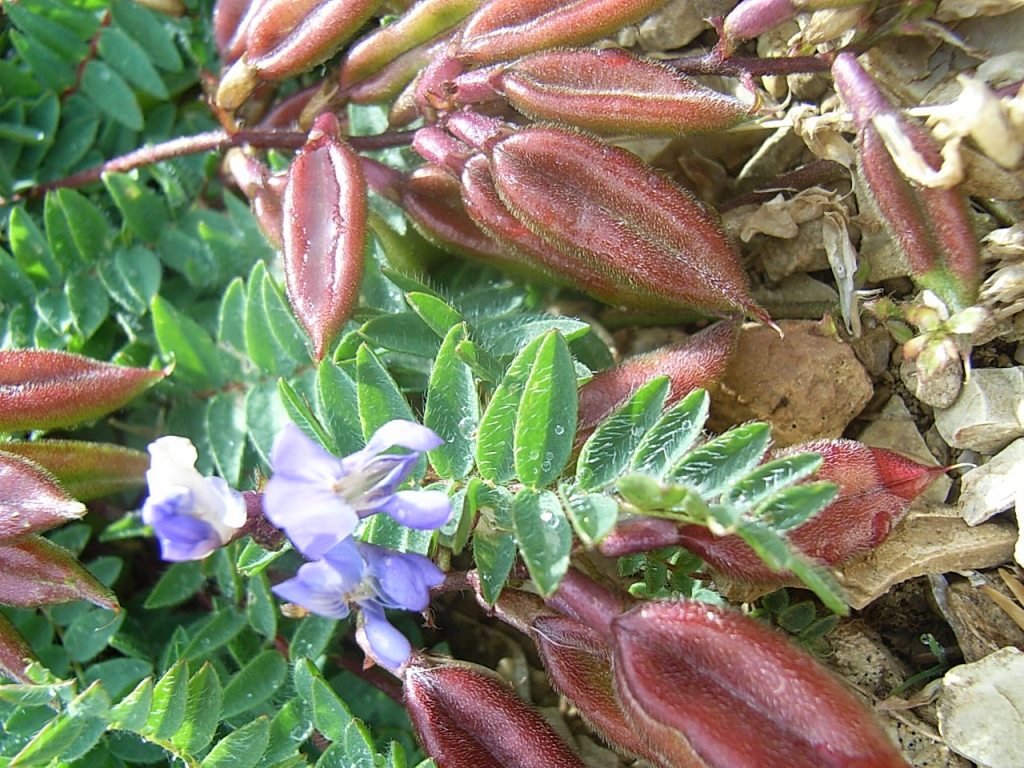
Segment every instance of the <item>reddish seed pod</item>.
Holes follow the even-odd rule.
[[[889,102],[852,54],[840,54],[834,62],[832,71],[838,93],[853,114],[859,137],[858,158],[865,185],[886,227],[904,254],[916,282],[938,295],[954,313],[976,303],[981,273],[978,247],[969,222],[965,198],[956,190],[922,186],[906,178],[897,166],[880,133],[880,126],[906,140],[932,170],[939,170],[942,160],[931,134],[923,127],[909,121]]]
[[[743,0],[731,10],[724,20],[722,30],[721,49],[726,55],[731,54],[740,43],[754,38],[796,16],[800,12],[794,0]]]
[[[451,29],[479,7],[482,0],[420,0],[393,23],[381,28],[354,44],[347,53],[339,74],[339,83],[342,88],[347,88],[373,75],[399,56],[433,39]]]
[[[492,79],[496,87],[514,108],[531,118],[572,125],[593,132],[615,135],[630,134],[673,136],[727,129],[748,118],[748,109],[741,102],[705,87],[659,63],[639,58],[618,49],[543,51],[516,61]]]
[[[51,474],[67,494],[79,501],[86,501],[114,493],[136,489],[145,485],[145,473],[149,465],[149,457],[146,453],[111,444],[65,440],[35,440],[31,441],[11,441],[3,444],[1,453],[14,454],[37,464]],[[47,500],[41,507],[48,513],[63,515],[60,504]],[[8,499],[33,499],[33,493],[19,490],[16,494],[12,491],[5,494]],[[0,466],[0,488],[5,488],[5,482],[2,478],[4,470]],[[0,500],[0,511],[5,503]],[[0,529],[4,525],[0,519]]]
[[[47,530],[83,516],[87,510],[81,502],[73,498],[44,467],[27,457],[10,452],[6,450],[0,451],[0,540],[7,540]],[[35,445],[35,443],[21,443],[21,445]]]
[[[773,459],[808,451],[822,455],[823,463],[815,479],[837,483],[838,491],[833,501],[815,516],[786,533],[786,538],[793,547],[812,559],[829,566],[837,566],[880,545],[906,513],[911,503],[944,468],[921,464],[884,449],[870,448],[856,441],[839,439],[816,441],[788,448],[775,454]],[[703,526],[687,525],[677,527],[674,543],[668,527],[661,523],[636,522],[622,525],[601,543],[601,551],[608,555],[621,555],[676,544],[683,546],[701,557],[715,571],[743,583],[766,586],[798,583],[792,574],[772,571],[741,538],[735,535],[717,536]]]
[[[668,0],[489,0],[468,21],[456,54],[463,61],[477,65],[509,60],[537,51],[555,47],[586,44],[612,33],[623,26],[637,22],[664,6]]]
[[[583,763],[558,736],[538,713],[519,698],[508,685],[489,670],[467,663],[415,656],[405,670],[404,691],[405,704],[423,747],[440,768],[549,768],[585,768]]]
[[[355,152],[339,138],[336,118],[329,114],[318,117],[308,142],[298,153],[288,172],[282,200],[284,214],[282,232],[285,279],[288,297],[294,312],[312,340],[315,360],[321,360],[356,306],[363,269],[364,242],[367,230],[367,193],[359,159]]]
[[[589,137],[554,128],[530,128],[498,140],[490,150],[491,174],[501,200],[518,220],[551,245],[626,286],[631,293],[651,296],[660,306],[669,303],[715,314],[745,313],[769,323],[768,315],[752,299],[747,275],[716,217],[691,195],[626,151]]]
[[[670,734],[682,735],[708,766],[735,768],[851,768],[856,765],[877,768],[906,768],[906,763],[861,702],[805,652],[769,627],[734,611],[694,601],[684,600],[676,602],[647,602],[612,621],[614,669],[618,695],[637,726],[649,731],[655,744]]]
[[[0,542],[0,562],[5,563],[0,573],[0,604],[27,608],[83,600],[87,600],[100,607],[113,610],[119,605],[113,592],[102,584],[67,550],[40,536],[30,535]]]
[[[0,433],[71,426],[96,419],[119,408],[170,373],[170,369],[156,370],[123,367],[96,361],[82,356],[56,351],[28,349],[0,351]]]
[[[695,389],[708,386],[722,375],[736,347],[739,334],[739,322],[720,322],[691,336],[682,343],[630,358],[613,368],[597,374],[579,390],[578,435],[588,434],[599,423],[609,416],[641,387],[657,376],[668,375],[671,382],[665,405],[667,409]]]

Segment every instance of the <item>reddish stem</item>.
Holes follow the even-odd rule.
[[[755,77],[771,75],[781,75],[825,71],[830,69],[835,53],[805,56],[779,57],[763,58],[759,57],[724,57],[717,49],[706,55],[674,58],[662,61],[685,75],[710,75],[740,77],[745,75]]]
[[[215,130],[191,136],[180,137],[148,147],[144,147],[67,177],[33,187],[16,196],[15,200],[39,196],[48,191],[60,188],[79,187],[99,181],[104,173],[129,171],[137,168],[173,158],[209,151],[218,151],[233,147],[247,145],[264,149],[296,149],[304,145],[308,138],[305,132],[288,131],[242,130],[232,133],[222,130]],[[375,150],[407,145],[412,141],[413,131],[346,138],[348,142],[355,150]]]

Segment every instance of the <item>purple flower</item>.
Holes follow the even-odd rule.
[[[170,436],[158,439],[148,446],[152,461],[146,474],[149,493],[142,510],[143,521],[152,527],[160,543],[162,559],[169,561],[200,560],[231,540],[246,521],[246,507],[242,495],[229,487],[222,478],[202,476],[195,468],[197,453],[193,444],[185,438]]]
[[[296,548],[309,559],[317,560],[353,533],[360,518],[382,512],[409,528],[437,529],[451,517],[451,504],[446,494],[440,491],[396,490],[412,471],[422,452],[438,447],[443,441],[432,431],[413,422],[396,420],[385,424],[377,430],[363,449],[341,459],[330,454],[293,424],[287,425],[278,436],[271,452],[272,476],[266,485],[263,502],[267,518],[286,533]],[[403,454],[383,453],[395,446],[411,451]]]
[[[443,581],[444,575],[431,560],[418,554],[397,552],[366,543],[358,543],[348,537],[327,552],[321,559],[301,565],[295,577],[272,588],[279,597],[321,615],[333,618],[347,617],[354,603],[361,609],[360,624],[357,639],[368,655],[385,667],[396,671],[410,657],[411,647],[407,639],[387,621],[384,609],[425,610],[429,603],[429,590]]]

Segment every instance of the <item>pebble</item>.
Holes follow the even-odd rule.
[[[936,427],[948,444],[954,447],[972,449],[984,454],[993,455],[1024,434],[1024,367],[978,369],[972,372],[956,401],[950,407],[936,411]]]
[[[955,667],[947,672],[943,679],[943,688],[938,701],[939,729],[948,746],[956,752],[980,765],[995,768],[1024,768],[1024,695],[1024,652],[1014,647],[1006,647],[976,662]]]

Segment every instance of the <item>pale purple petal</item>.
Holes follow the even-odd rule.
[[[293,423],[287,423],[276,437],[271,452],[271,465],[274,475],[283,475],[296,480],[303,479],[313,483],[323,483],[329,486],[345,475],[341,466],[341,461],[304,433]]]
[[[296,548],[309,559],[318,559],[338,543],[352,534],[358,522],[356,511],[342,498],[326,486],[316,485],[275,474],[267,483],[263,498],[263,507],[267,519],[285,532]]]
[[[371,437],[363,451],[369,454],[378,454],[392,447],[401,447],[411,450],[421,452],[431,450],[440,446],[444,442],[438,435],[428,428],[411,421],[403,420],[392,420],[381,426]]]
[[[411,528],[426,530],[436,529],[448,522],[452,514],[451,500],[443,491],[418,490],[416,491],[400,491],[393,494],[379,509],[401,524]]]
[[[339,572],[328,563],[322,560],[302,565],[298,570],[296,577],[274,586],[271,590],[284,600],[301,606],[316,614],[331,618],[344,618],[349,614],[348,593],[351,587]]]
[[[381,607],[371,601],[361,602],[362,616],[356,638],[361,647],[375,662],[388,669],[397,670],[409,659],[412,651],[411,645],[405,636],[388,622]]]
[[[444,573],[429,559],[416,553],[401,553],[366,543],[358,545],[365,560],[367,571],[374,584],[380,602],[387,607],[416,611],[424,611],[430,602],[429,589],[444,582]]]
[[[323,556],[323,560],[332,566],[346,586],[346,591],[351,592],[362,582],[366,567],[361,550],[361,546],[351,538],[347,538],[334,547]]]
[[[183,488],[171,489],[161,498],[150,496],[144,504],[142,511],[143,522],[152,526],[160,544],[162,559],[172,562],[203,559],[223,544],[219,533],[209,522],[192,516],[194,500],[190,489]]]

